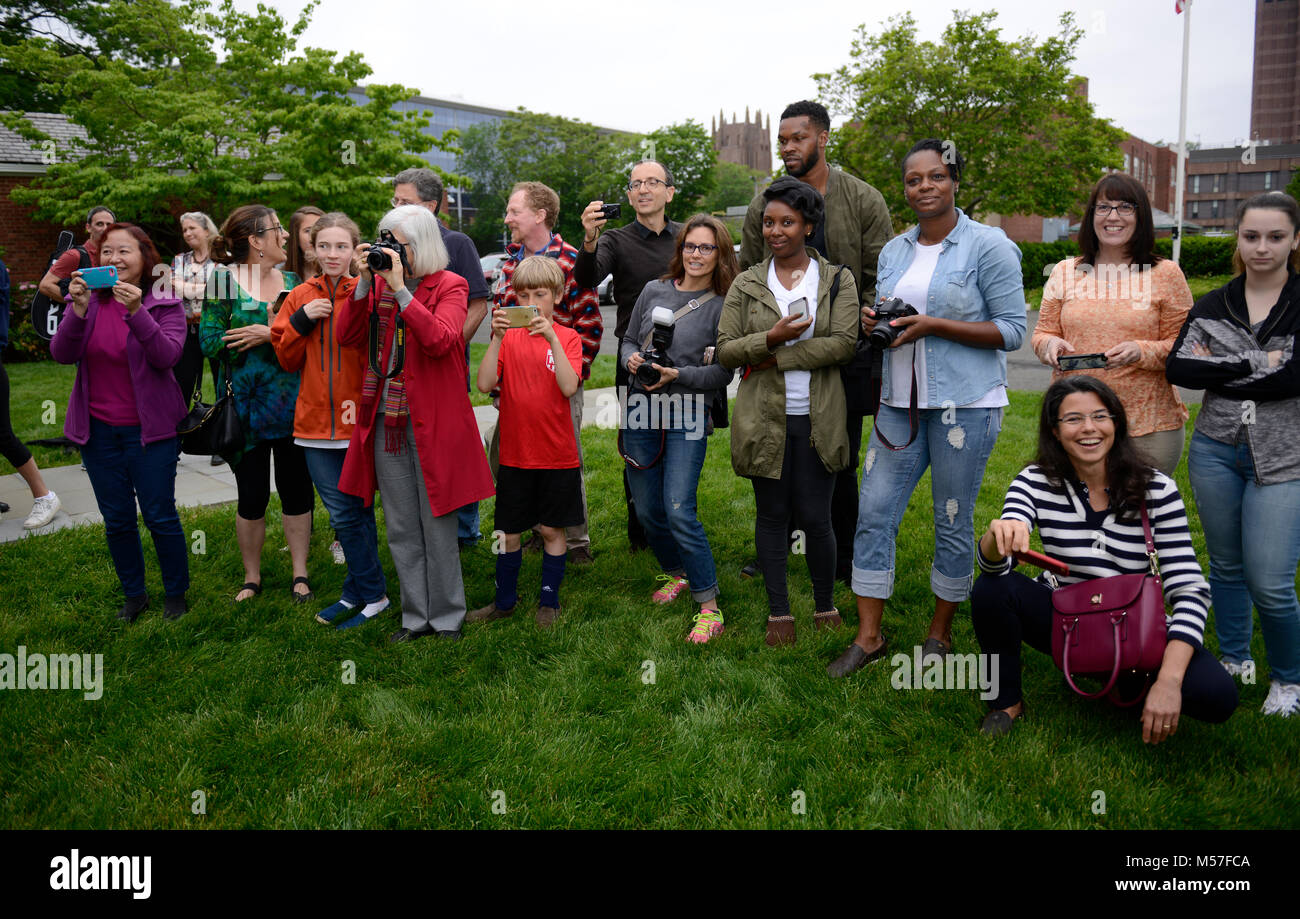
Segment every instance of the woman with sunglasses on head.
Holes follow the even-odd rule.
[[[1179,265],[1154,254],[1154,224],[1149,200],[1143,186],[1125,173],[1110,173],[1098,182],[1090,196],[1078,237],[1081,255],[1058,262],[1044,286],[1040,314],[1030,345],[1041,361],[1055,369],[1054,380],[1070,372],[1083,372],[1103,380],[1118,394],[1130,419],[1135,447],[1171,476],[1182,455],[1188,411],[1164,373],[1165,361],[1192,304],[1192,295]],[[1104,362],[1104,366],[1070,370],[1069,355],[1103,355],[1089,363]]]
[[[381,219],[378,251],[367,243],[358,247],[353,259],[359,278],[351,299],[340,307],[334,330],[339,343],[368,348],[357,418],[339,481],[339,490],[371,504],[377,487],[383,500],[387,538],[400,586],[402,626],[389,640],[404,643],[431,635],[459,640],[466,608],[457,537],[457,509],[493,495],[492,480],[475,418],[464,384],[466,372],[462,331],[468,309],[467,281],[447,269],[449,257],[435,216],[422,205],[404,205],[391,210]],[[371,267],[370,255],[389,265]]]
[[[819,629],[843,624],[833,600],[836,547],[831,522],[831,498],[836,474],[850,463],[845,401],[839,366],[849,360],[855,347],[858,297],[853,273],[830,263],[807,243],[825,217],[823,197],[809,184],[784,176],[763,191],[762,232],[771,256],[738,275],[726,297],[718,329],[717,356],[724,368],[743,368],[732,421],[732,465],[737,474],[752,480],[756,507],[755,541],[770,606],[765,641],[769,647],[795,643],[796,635],[786,587],[789,520],[803,533],[814,598],[814,622]]]
[[[664,585],[651,597],[654,603],[667,604],[689,585],[693,602],[701,605],[687,640],[701,644],[723,631],[723,617],[717,605],[718,585],[711,548],[697,513],[697,489],[711,427],[708,408],[720,392],[722,399],[733,372],[714,360],[718,323],[726,294],[739,269],[729,231],[717,218],[697,213],[678,230],[673,258],[663,278],[648,283],[637,300],[621,343],[620,360],[628,371],[627,417],[622,437],[633,503],[649,544],[663,570]],[[666,362],[645,364],[644,346],[671,315],[672,339],[664,354]]]
[[[1272,678],[1263,713],[1283,716],[1300,715],[1300,604],[1294,587],[1300,549],[1300,332],[1300,204],[1284,193],[1270,192],[1247,199],[1239,209],[1234,280],[1197,300],[1168,359],[1167,374],[1173,384],[1206,390],[1188,454],[1188,471],[1210,556],[1210,585],[1215,612],[1215,626],[1224,668],[1235,676],[1251,668],[1252,603],[1257,610]]]
[[[294,409],[298,394],[299,375],[281,367],[272,346],[270,325],[278,297],[298,285],[298,277],[275,267],[284,261],[288,235],[272,208],[249,204],[230,213],[212,247],[218,265],[213,274],[200,323],[200,344],[206,356],[218,359],[217,399],[222,398],[229,379],[245,443],[227,458],[234,473],[238,490],[236,529],[244,570],[244,582],[234,599],[239,603],[262,592],[261,559],[266,530],[265,513],[269,503],[271,457],[274,452],[275,481],[282,508],[282,524],[295,575],[290,590],[295,603],[313,599],[307,575],[307,557],[314,497],[302,447],[293,443]]]
[[[91,290],[79,270],[70,279],[67,310],[50,347],[53,360],[78,366],[64,427],[68,439],[80,445],[83,462],[104,522],[109,550],[126,599],[117,618],[132,623],[148,606],[143,553],[136,511],[137,504],[154,541],[163,580],[165,619],[177,619],[187,611],[188,548],[173,498],[178,452],[176,427],[187,411],[172,369],[181,356],[186,336],[185,311],[168,286],[154,284],[159,256],[150,238],[136,225],[115,223],[107,228],[99,245],[99,270],[114,267],[117,281],[110,287]]]
[[[974,566],[973,512],[986,464],[999,434],[1007,399],[1006,352],[1019,348],[1026,324],[1019,249],[1000,230],[973,221],[954,205],[965,160],[949,140],[927,139],[915,144],[901,162],[904,193],[919,222],[886,245],[880,255],[876,280],[881,302],[861,308],[862,328],[881,346],[882,378],[880,402],[863,466],[852,578],[860,624],[854,643],[826,669],[832,677],[843,677],[888,654],[888,644],[881,630],[885,604],[895,589],[895,541],[907,505],[926,468],[930,468],[935,552],[929,578],[934,610],[922,648],[923,659],[946,656],[952,649],[951,627],[959,605],[969,596]],[[914,313],[882,319],[878,310],[905,313],[899,301]]]
[[[359,406],[366,356],[362,345],[341,345],[335,337],[336,315],[350,301],[357,279],[349,276],[360,239],[358,226],[342,212],[321,215],[310,229],[314,260],[322,273],[293,288],[272,324],[272,343],[282,367],[300,374],[300,385],[294,415],[294,443],[303,448],[308,470],[340,542],[347,567],[340,600],[316,614],[317,621],[328,625],[345,613],[340,630],[364,624],[388,607],[385,578],[378,554],[374,509],[356,496],[340,492],[338,485]]]
[[[1150,564],[1142,518],[1144,508],[1158,562],[1164,597],[1173,612],[1166,620],[1167,642],[1159,670],[1151,675],[1129,670],[1121,675],[1112,696],[1124,703],[1145,697],[1141,715],[1143,742],[1159,743],[1177,731],[1181,715],[1212,723],[1225,722],[1237,705],[1236,686],[1202,644],[1209,594],[1191,539],[1184,503],[1173,480],[1152,466],[1137,452],[1121,400],[1106,384],[1088,375],[1073,375],[1056,380],[1044,394],[1039,422],[1037,458],[1011,482],[1000,518],[992,520],[978,545],[978,560],[982,573],[971,595],[972,621],[982,652],[998,661],[996,692],[979,730],[994,736],[1009,733],[1025,712],[1021,683],[1020,646],[1025,643],[1044,653],[1052,653],[1052,589],[1045,575],[1036,580],[1014,571],[1012,553],[1029,551],[1031,531],[1037,526],[1046,555],[1068,565],[1071,573],[1061,576],[1061,584],[1148,572]]]

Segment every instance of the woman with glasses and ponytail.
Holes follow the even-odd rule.
[[[351,298],[339,308],[334,332],[340,345],[365,347],[367,355],[358,413],[339,481],[339,490],[372,504],[376,487],[382,495],[388,541],[400,586],[403,625],[389,640],[400,643],[432,635],[459,640],[466,609],[457,538],[457,509],[493,495],[492,479],[464,382],[467,373],[462,332],[467,312],[468,283],[447,269],[449,258],[433,213],[420,205],[394,207],[380,222],[380,244],[359,246],[353,260],[360,277]]]
[[[299,375],[281,367],[272,344],[271,326],[278,297],[299,284],[295,274],[275,268],[284,260],[288,236],[273,209],[260,205],[237,207],[227,218],[212,245],[213,258],[219,263],[210,281],[200,323],[199,338],[203,353],[218,362],[217,399],[223,397],[229,379],[245,442],[242,448],[226,457],[235,475],[238,492],[236,529],[244,570],[244,581],[234,600],[240,603],[262,592],[261,559],[266,530],[265,513],[269,503],[271,457],[274,452],[276,485],[282,507],[282,524],[294,572],[290,591],[296,603],[313,599],[307,576],[307,562],[314,497],[303,450],[293,442],[294,408],[298,395]]]
[[[1079,232],[1080,255],[1058,262],[1044,286],[1040,314],[1030,345],[1041,361],[1054,369],[1054,380],[1073,372],[1084,372],[1106,382],[1122,400],[1129,418],[1134,446],[1164,472],[1172,476],[1182,454],[1188,410],[1165,376],[1165,362],[1192,305],[1192,295],[1179,265],[1154,254],[1154,224],[1149,199],[1141,184],[1124,173],[1110,173],[1098,182],[1090,197]]]

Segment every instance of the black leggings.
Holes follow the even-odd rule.
[[[32,458],[32,454],[13,432],[11,424],[9,407],[10,403],[10,389],[8,376],[0,360],[0,453],[16,468],[23,466]]]
[[[1014,571],[1002,576],[982,575],[975,583],[971,597],[972,623],[983,654],[998,654],[998,696],[989,703],[990,709],[1005,709],[1022,700],[1020,655],[1022,642],[1050,656],[1052,619],[1051,588]],[[1204,722],[1217,723],[1225,722],[1237,706],[1238,694],[1234,680],[1211,653],[1201,647],[1196,649],[1184,675],[1182,687],[1182,714]],[[1132,693],[1121,690],[1121,696],[1132,697]]]
[[[314,503],[314,494],[303,448],[293,443],[291,436],[262,442],[243,454],[238,464],[233,469],[237,485],[238,499],[237,514],[247,520],[258,520],[264,517],[269,502],[270,488],[270,463],[273,452],[274,458],[276,488],[281,500],[283,515],[295,515],[312,512]]]
[[[792,520],[803,533],[807,564],[812,582],[816,611],[832,610],[836,548],[835,536],[831,526],[831,497],[836,477],[827,471],[811,443],[810,416],[786,416],[786,438],[781,479],[752,478],[756,508],[755,538],[759,567],[763,574],[772,616],[790,615],[786,582],[788,524]]]

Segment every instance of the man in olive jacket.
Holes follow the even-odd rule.
[[[887,206],[879,190],[857,178],[827,164],[825,154],[830,124],[828,111],[818,102],[800,101],[785,107],[778,128],[778,148],[788,174],[818,189],[825,201],[826,220],[809,241],[831,263],[846,266],[853,274],[861,304],[875,302],[877,261],[881,250],[893,234]],[[849,461],[837,477],[832,498],[832,525],[837,539],[837,578],[847,579],[852,565],[852,544],[857,522],[858,498],[857,473],[864,417],[875,411],[875,405],[865,405],[867,379],[851,380],[845,415],[849,447]],[[744,221],[740,263],[744,269],[768,256],[762,235],[763,198],[761,192],[753,197]]]

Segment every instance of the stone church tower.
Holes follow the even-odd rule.
[[[738,121],[734,114],[731,122],[727,122],[721,109],[712,126],[711,133],[713,144],[721,161],[738,163],[765,173],[772,171],[773,149],[770,130],[770,114],[765,124],[759,110],[755,111],[753,123],[747,106],[744,121]]]

